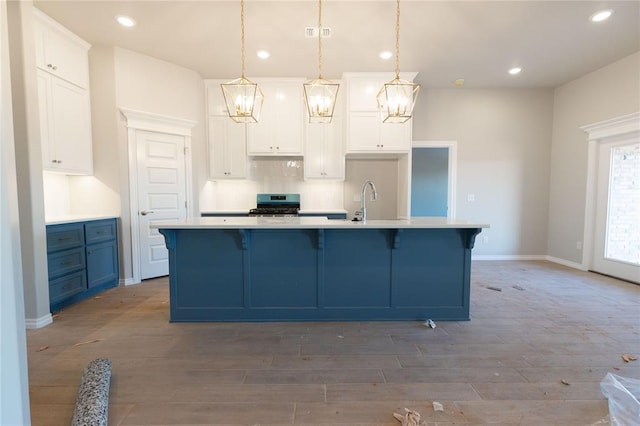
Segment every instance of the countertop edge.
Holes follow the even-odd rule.
[[[469,222],[462,220],[449,220],[441,218],[401,220],[369,220],[365,222],[357,222],[346,220],[330,220],[324,217],[293,218],[227,217],[200,217],[178,222],[161,222],[150,225],[155,229],[281,229],[456,229],[490,228],[490,224]]]
[[[117,215],[113,215],[95,216],[91,215],[87,216],[81,215],[69,215],[71,216],[56,217],[45,219],[45,225],[52,225],[65,224],[79,222],[85,222],[101,220],[108,219],[116,219],[120,217]]]

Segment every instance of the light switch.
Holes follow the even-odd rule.
[[[467,201],[470,202],[474,202],[475,200],[475,194],[468,194],[467,197]]]

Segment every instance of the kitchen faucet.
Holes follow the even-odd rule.
[[[371,180],[366,180],[362,187],[361,194],[360,200],[361,198],[361,210],[356,211],[354,220],[366,221],[366,199],[365,195],[367,186],[370,186],[371,190],[372,201],[375,201],[377,198],[377,193],[376,188],[374,184]]]

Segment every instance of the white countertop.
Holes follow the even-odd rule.
[[[298,214],[346,214],[349,212],[344,209],[301,209]],[[217,210],[201,211],[201,214],[209,214],[222,215],[227,214],[231,215],[242,214],[248,214],[250,208],[243,210],[235,209],[237,210]]]
[[[426,228],[432,229],[443,228],[489,228],[489,224],[475,223],[458,219],[438,217],[423,217],[404,220],[368,220],[364,222],[356,222],[349,220],[331,220],[324,217],[196,217],[176,222],[155,223],[151,225],[152,228],[171,229],[319,229],[356,229],[360,228],[381,229]]]
[[[63,215],[65,216],[45,217],[45,225],[52,225],[69,223],[90,221],[108,219],[118,218],[118,216],[112,215],[99,216],[93,215]]]

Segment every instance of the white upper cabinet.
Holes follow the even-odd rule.
[[[347,127],[347,154],[359,154],[382,153],[404,154],[409,152],[411,147],[412,131],[412,119],[403,124],[387,123],[382,123],[382,119],[377,107],[376,96],[384,84],[394,78],[394,73],[346,73],[342,76],[346,82],[348,96],[347,103],[348,118]],[[413,80],[416,74],[401,74],[402,79]]]
[[[209,176],[213,179],[218,179],[247,178],[246,134],[246,125],[241,123],[236,123],[227,116],[215,115],[208,116],[208,138],[209,160]]]
[[[89,44],[34,8],[37,66],[38,97],[43,169],[69,174],[93,174],[91,122],[89,86],[88,55]]]
[[[343,85],[341,85],[336,106],[331,123],[309,123],[305,114],[305,140],[304,163],[304,179],[326,179],[345,180],[345,172],[344,136],[343,104],[341,101],[344,97],[341,92]]]
[[[228,116],[225,102],[221,86],[221,84],[226,82],[226,80],[211,80],[205,80],[205,90],[207,102],[207,114],[210,116],[214,115],[219,116]]]
[[[49,74],[41,70],[37,70],[41,143],[44,170],[55,171],[70,174],[92,174],[93,170],[89,96],[86,90]]]
[[[205,80],[206,106],[208,118],[207,127],[209,178],[214,179],[239,179],[247,177],[246,130],[246,124],[234,122],[228,115],[220,84],[227,80]]]
[[[35,23],[36,65],[41,69],[67,81],[86,89],[89,84],[88,59],[88,52],[90,45],[38,10],[34,8]]]
[[[247,124],[247,149],[248,155],[255,156],[303,156],[303,87],[304,79],[255,79],[264,95],[264,102],[258,123]]]

